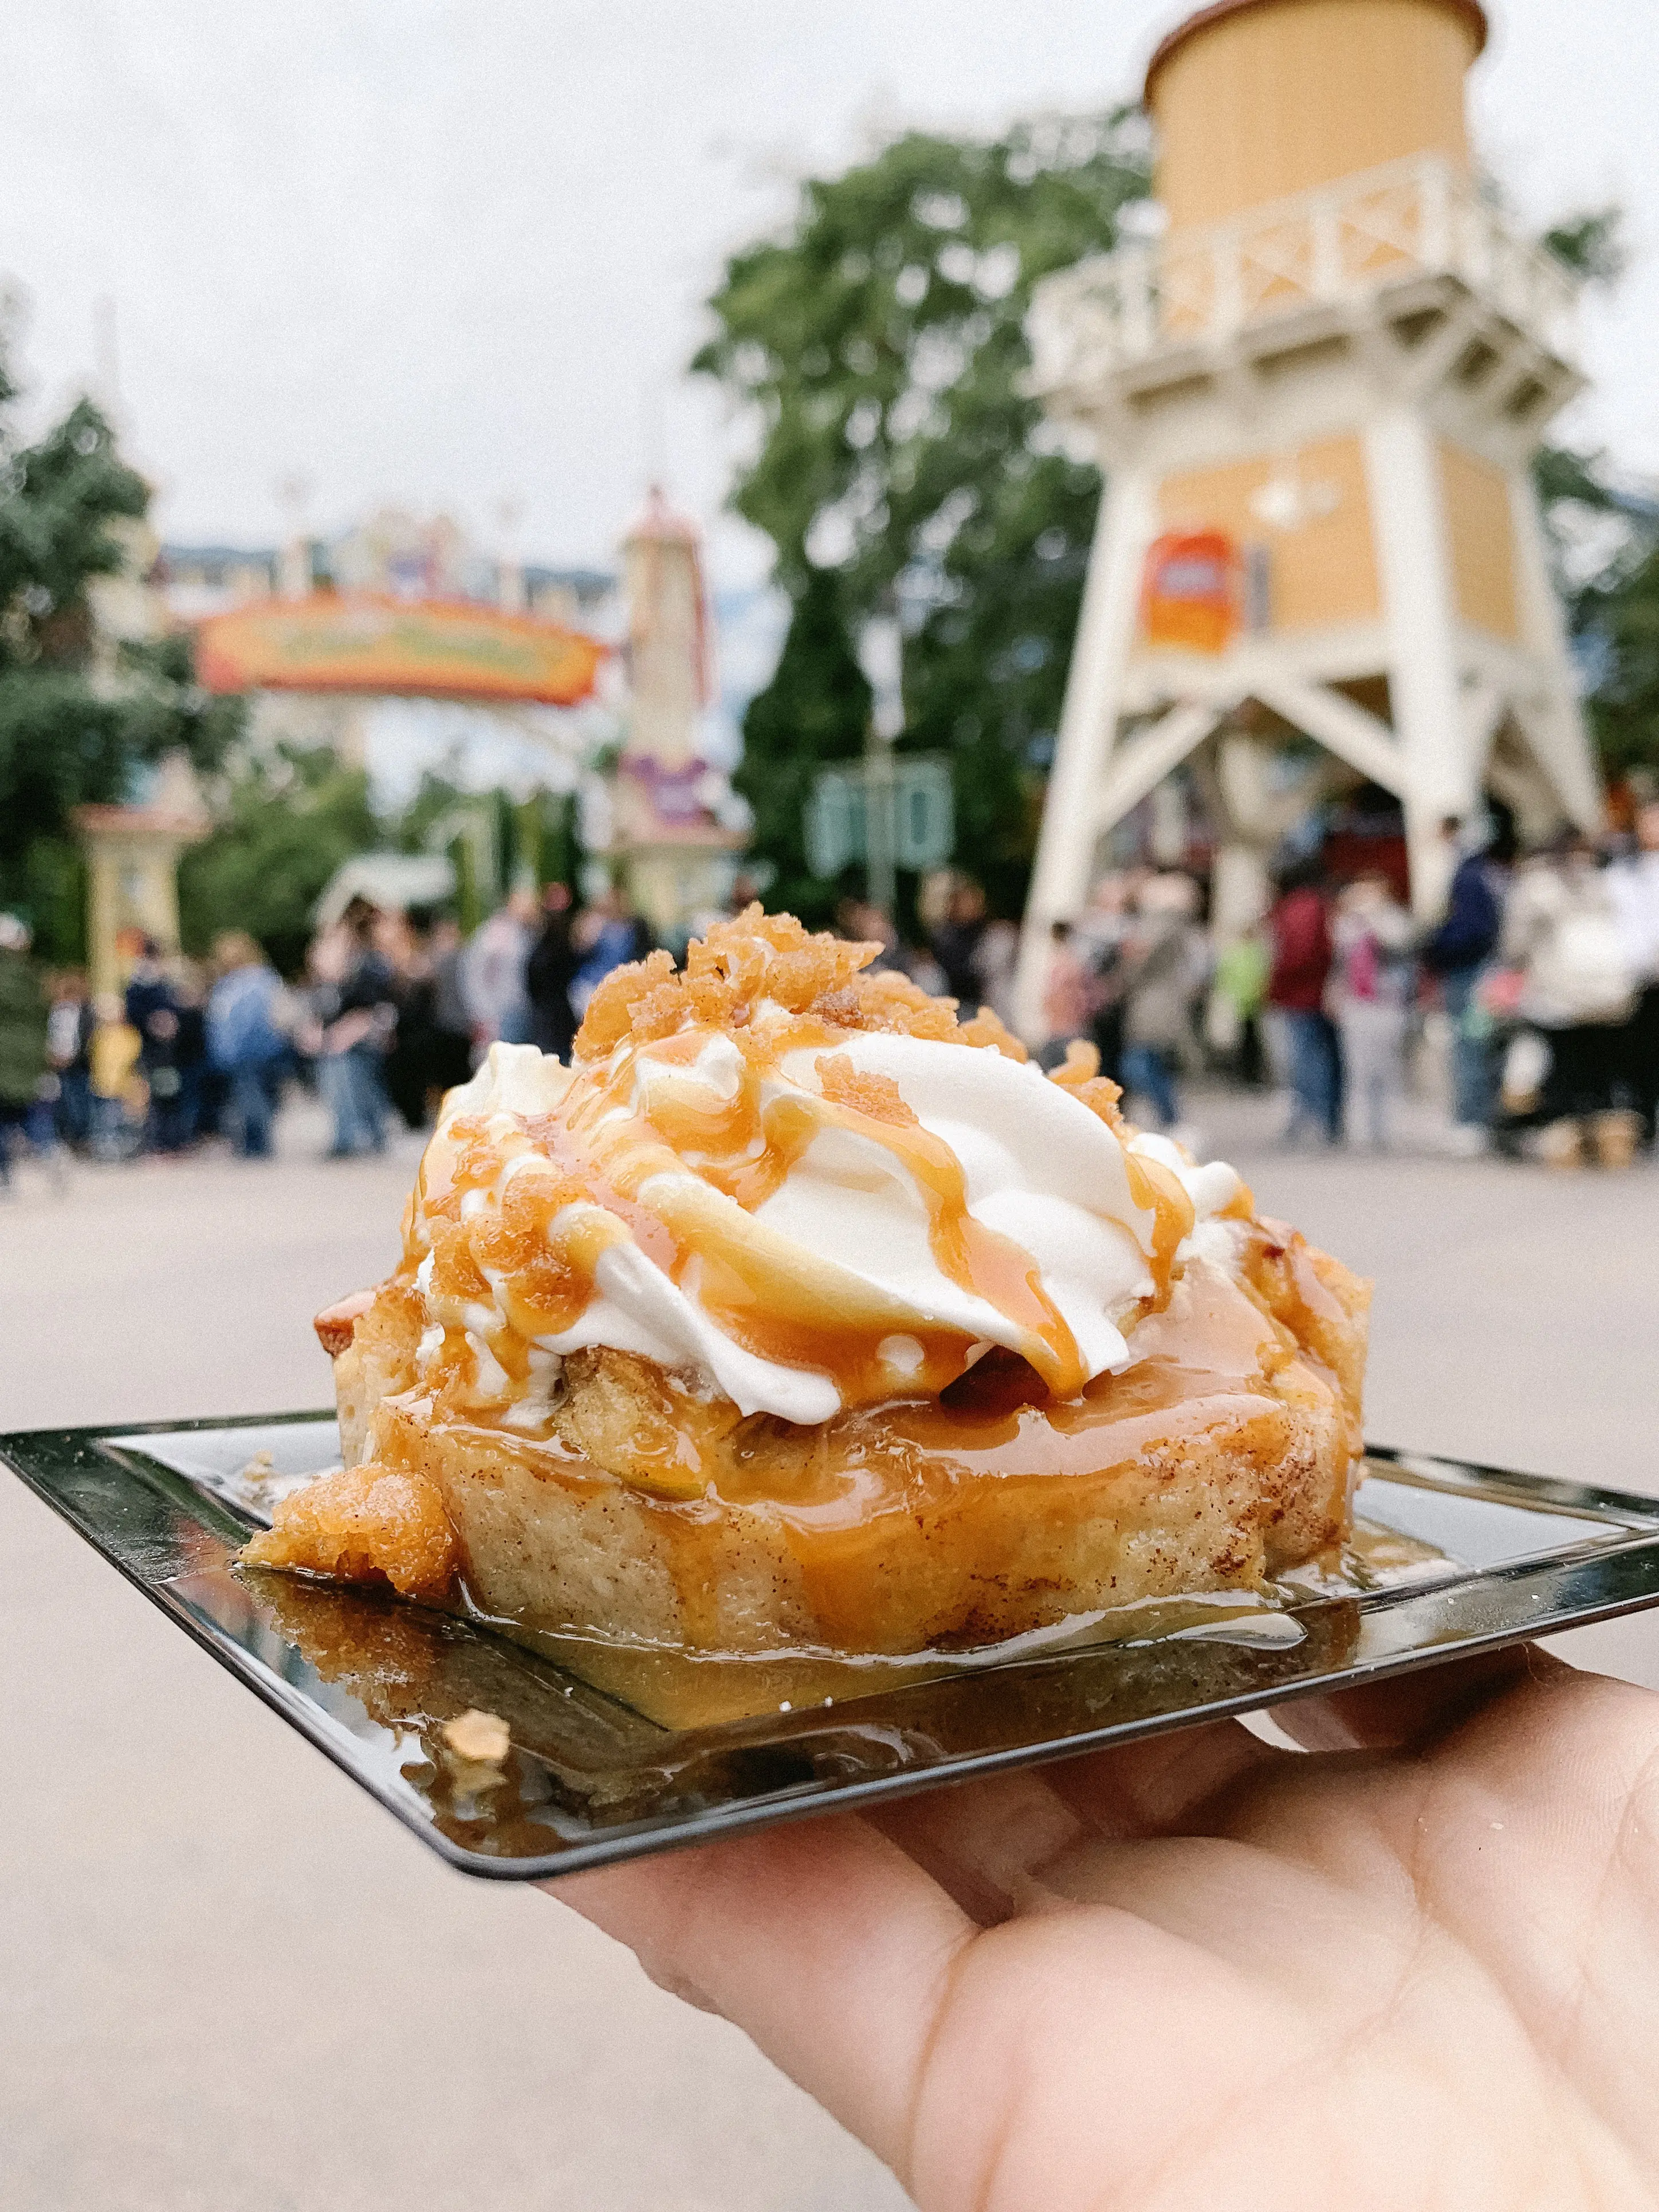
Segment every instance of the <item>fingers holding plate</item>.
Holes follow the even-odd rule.
[[[915,1860],[861,1820],[847,1816],[809,1821],[547,1883],[549,1893],[632,1948],[653,1981],[741,2026],[774,2061],[889,2162],[901,2154],[913,2088],[953,1964],[975,1927]]]
[[[1419,1749],[1446,1735],[1523,1682],[1569,1674],[1573,1671],[1535,1645],[1517,1644],[1397,1675],[1383,1680],[1321,1696],[1290,1699],[1272,1707],[1273,1722],[1306,1752]]]
[[[1237,1722],[1228,1721],[1171,1733],[1022,1771],[989,1777],[879,1807],[864,1817],[933,1878],[969,1917],[985,1928],[1053,1900],[1042,1879],[1045,1869],[1085,1843],[1149,1839],[1206,1829],[1206,1814],[1248,1778],[1295,1760],[1297,1754],[1262,1743]]]

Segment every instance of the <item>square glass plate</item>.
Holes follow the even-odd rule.
[[[994,1653],[868,1667],[636,1659],[568,1638],[526,1648],[486,1626],[379,1597],[234,1565],[234,1553],[286,1486],[338,1461],[333,1418],[301,1413],[234,1421],[22,1433],[0,1437],[0,1458],[176,1622],[451,1863],[481,1876],[536,1880],[808,1814],[835,1810],[1356,1684],[1659,1602],[1659,1504],[1612,1492],[1379,1448],[1370,1451],[1358,1505],[1365,1532],[1358,1575],[1303,1577],[1273,1609],[1237,1597],[1124,1613],[1045,1646],[1040,1638]],[[460,1756],[445,1725],[475,1710],[505,1721],[511,1747],[499,1762]]]

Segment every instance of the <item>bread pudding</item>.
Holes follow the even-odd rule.
[[[568,1066],[528,1047],[496,1045],[471,1081],[447,1096],[404,1217],[402,1261],[388,1280],[319,1316],[318,1333],[333,1358],[344,1465],[288,1499],[246,1556],[514,1625],[699,1653],[903,1654],[977,1648],[1153,1597],[1259,1589],[1344,1540],[1358,1463],[1367,1286],[1285,1226],[1260,1218],[1237,1175],[1129,1126],[1086,1047],[1046,1075],[988,1012],[971,1018],[872,962],[879,948],[831,939],[754,908],[690,946],[683,971],[661,951],[607,978],[591,1004]]]

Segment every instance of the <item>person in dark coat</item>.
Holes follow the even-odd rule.
[[[54,1112],[58,1133],[63,1141],[78,1151],[89,1141],[93,1123],[90,1068],[90,1045],[95,1022],[86,974],[82,969],[64,969],[54,977],[51,988],[48,1018],[48,1061],[58,1086]]]
[[[545,885],[542,894],[544,918],[541,929],[531,950],[526,964],[526,986],[532,1012],[531,1039],[541,1050],[568,1061],[577,1024],[569,996],[579,958],[573,940],[574,910],[570,890],[561,881]]]
[[[176,1054],[180,1081],[179,1121],[182,1146],[190,1146],[204,1136],[217,1136],[225,1088],[210,1058],[205,1016],[205,988],[200,974],[193,963],[185,963],[178,980],[179,1026]]]
[[[1614,899],[1626,955],[1638,992],[1634,1011],[1620,1037],[1620,1055],[1624,1086],[1640,1120],[1642,1143],[1652,1146],[1659,1123],[1659,801],[1650,798],[1639,807],[1635,819],[1636,849],[1608,871],[1608,887]]]
[[[468,1080],[472,1071],[473,1039],[464,983],[465,939],[453,915],[438,916],[432,927],[427,947],[434,981],[431,1019],[432,1056],[428,1080],[436,1097]]]
[[[1310,858],[1282,872],[1279,896],[1267,919],[1273,957],[1266,997],[1286,1042],[1292,1104],[1285,1141],[1294,1144],[1310,1131],[1330,1145],[1340,1141],[1341,1131],[1340,1066],[1335,1030],[1323,1007],[1333,956],[1331,930],[1320,861]]]
[[[180,1152],[189,1140],[188,1103],[185,1093],[185,1051],[188,1040],[181,1041],[182,1000],[174,983],[164,968],[156,940],[145,937],[125,989],[125,1018],[140,1038],[139,1067],[150,1096],[145,1136],[149,1149],[165,1154]]]
[[[334,1122],[329,1159],[385,1151],[386,1099],[380,1065],[396,1027],[396,1000],[392,965],[375,944],[379,911],[361,896],[351,899],[339,921],[319,934],[308,956],[313,982],[312,995],[318,1082]]]
[[[1490,1053],[1484,1029],[1479,1024],[1475,995],[1479,975],[1497,948],[1503,925],[1503,905],[1483,849],[1470,841],[1459,817],[1448,816],[1442,823],[1442,836],[1460,854],[1452,877],[1444,917],[1422,944],[1419,957],[1424,969],[1437,979],[1444,1008],[1453,1025],[1452,1064],[1454,1121],[1467,1147],[1483,1145],[1492,1108]]]
[[[619,965],[642,960],[653,947],[650,929],[642,918],[635,912],[624,890],[613,886],[575,919],[572,934],[580,959],[569,991],[573,1012],[580,1021],[600,982]]]
[[[952,887],[944,921],[932,933],[929,947],[944,974],[949,994],[957,999],[964,1016],[975,1012],[986,994],[978,958],[988,924],[985,891],[977,883],[964,878]]]

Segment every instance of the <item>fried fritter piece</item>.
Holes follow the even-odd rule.
[[[366,1462],[325,1475],[277,1505],[271,1528],[252,1538],[242,1554],[252,1564],[308,1571],[347,1583],[388,1583],[403,1596],[440,1603],[452,1593],[458,1562],[458,1542],[441,1492],[416,1472]]]

